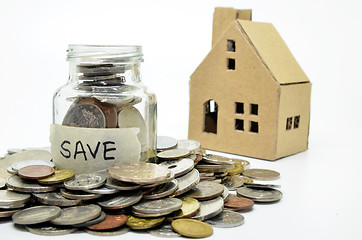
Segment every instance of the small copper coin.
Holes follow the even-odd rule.
[[[19,176],[26,179],[40,179],[45,178],[54,174],[54,168],[44,165],[29,165],[31,166],[24,167],[19,170],[18,173]]]
[[[225,207],[233,208],[239,210],[246,210],[252,208],[254,204],[254,201],[250,199],[242,197],[236,197],[232,196],[228,198],[224,204]]]
[[[92,225],[85,227],[92,230],[107,230],[112,229],[123,226],[127,221],[127,216],[122,214],[119,215],[107,214],[105,220],[97,224]]]

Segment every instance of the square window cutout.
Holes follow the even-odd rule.
[[[244,120],[240,119],[235,119],[235,130],[244,131]]]
[[[227,40],[227,51],[234,52],[235,52],[235,41],[233,40]]]
[[[253,115],[258,115],[258,104],[250,104],[250,114]]]
[[[250,121],[250,132],[257,133],[259,132],[258,122]]]
[[[294,129],[299,128],[300,116],[298,115],[299,116],[295,116],[294,119]]]
[[[228,58],[227,61],[227,66],[228,70],[235,70],[235,59]]]
[[[238,114],[244,114],[244,103],[239,102],[235,102],[235,113]]]
[[[292,117],[288,117],[286,123],[286,130],[290,130],[292,127],[292,120],[293,118]]]

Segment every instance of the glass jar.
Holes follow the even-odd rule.
[[[104,169],[119,162],[128,161],[147,161],[156,157],[156,114],[157,110],[156,97],[141,83],[140,64],[143,60],[142,46],[102,45],[69,45],[67,59],[70,63],[69,82],[57,90],[53,98],[53,122],[50,133],[51,148],[55,165],[60,169],[71,169],[78,173],[92,172]]]

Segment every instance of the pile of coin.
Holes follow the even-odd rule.
[[[22,225],[30,232],[41,235],[60,235],[82,230],[90,234],[105,236],[120,235],[129,231],[146,230],[151,234],[164,237],[181,236],[200,238],[212,236],[214,227],[236,227],[244,224],[244,216],[239,213],[253,210],[254,203],[277,202],[283,197],[277,185],[254,183],[253,180],[271,180],[279,178],[279,172],[263,169],[251,169],[249,161],[227,158],[213,154],[206,154],[197,141],[191,140],[178,141],[169,137],[158,137],[158,163],[134,162],[123,162],[98,172],[76,175],[67,169],[57,170],[53,166],[39,165],[39,162],[18,158],[8,166],[10,176],[6,179],[6,184],[0,192],[0,218],[11,218],[15,224]],[[10,162],[6,159],[20,153],[16,153],[0,161]],[[54,171],[39,170],[45,167]],[[27,171],[27,168],[38,170]]]

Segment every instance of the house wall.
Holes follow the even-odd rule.
[[[280,102],[278,128],[278,136],[277,158],[283,157],[303,151],[308,148],[308,140],[310,116],[311,83],[302,83],[300,84],[282,85],[280,91]],[[291,119],[291,125],[287,127],[287,118]],[[298,118],[299,115],[299,125],[295,127],[296,121],[296,117]]]
[[[218,41],[204,60],[191,76],[190,87],[189,138],[200,141],[203,147],[209,149],[265,159],[275,159],[276,149],[278,100],[279,94],[279,85],[271,76],[266,68],[246,38],[241,31],[237,22],[235,21],[229,27]],[[212,98],[218,105],[218,113],[217,134],[204,132],[204,103]],[[235,130],[235,119],[244,120],[244,131]],[[244,114],[235,113],[235,102],[239,102],[244,104]],[[235,40],[235,52],[227,51],[227,40]],[[258,104],[258,116],[250,114],[250,104]],[[250,120],[258,123],[258,133],[250,132]],[[227,63],[228,58],[235,59],[235,70],[228,70]]]

